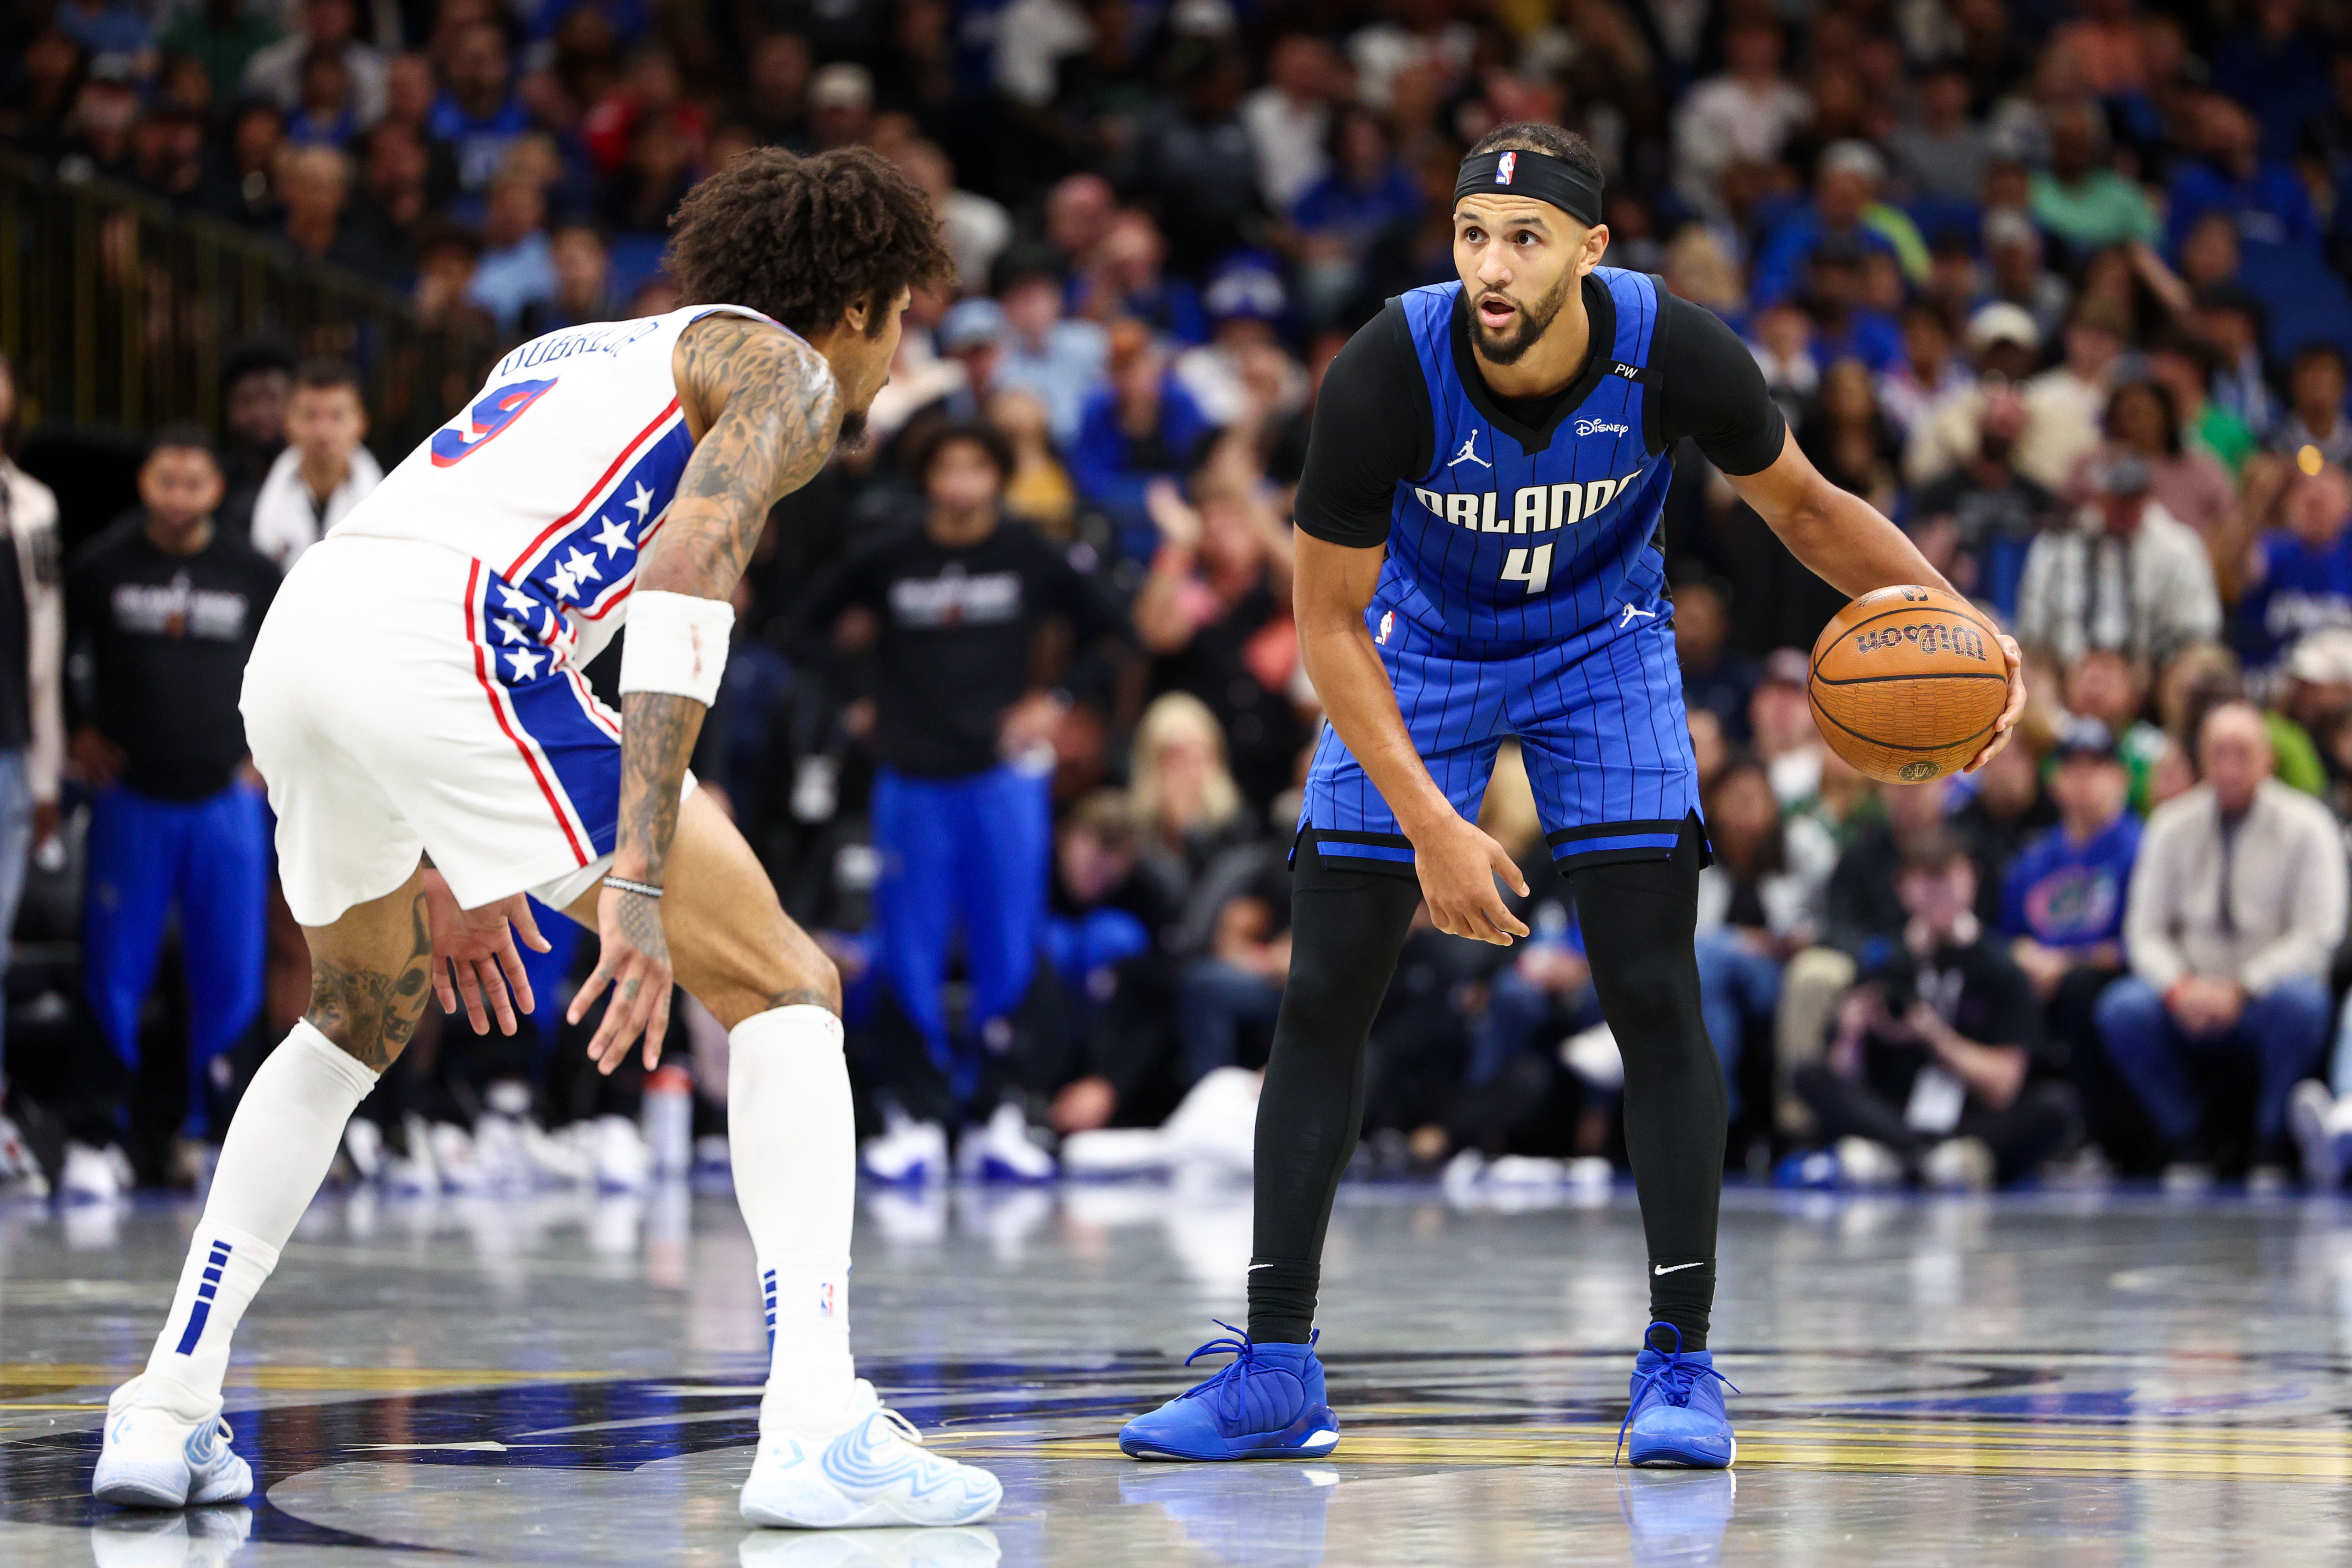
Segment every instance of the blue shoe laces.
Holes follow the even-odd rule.
[[[1654,1388],[1670,1406],[1686,1407],[1702,1376],[1712,1378],[1735,1393],[1741,1392],[1710,1364],[1685,1359],[1681,1331],[1676,1326],[1660,1320],[1649,1327],[1667,1327],[1674,1334],[1675,1347],[1659,1364],[1645,1372],[1636,1370],[1640,1384],[1634,1392],[1621,1426],[1612,1465],[1620,1462],[1627,1431],[1633,1417]],[[1649,1348],[1645,1330],[1644,1345]]]
[[[1202,1356],[1230,1352],[1234,1359],[1213,1375],[1179,1396],[1187,1399],[1216,1394],[1218,1416],[1229,1423],[1237,1422],[1246,1414],[1245,1383],[1255,1368],[1256,1347],[1247,1332],[1220,1320],[1213,1320],[1231,1336],[1213,1339],[1198,1348],[1184,1360],[1187,1367]],[[1319,1330],[1312,1331],[1307,1343],[1310,1348],[1319,1340]]]

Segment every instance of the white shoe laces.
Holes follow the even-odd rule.
[[[923,1436],[910,1421],[894,1409],[885,1406],[878,1406],[874,1414],[881,1419],[901,1438],[919,1447],[926,1447]]]

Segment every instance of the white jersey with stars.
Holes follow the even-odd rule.
[[[706,303],[648,318],[569,327],[519,345],[497,363],[479,395],[417,448],[332,531],[336,535],[429,540],[478,561],[493,574],[488,606],[506,642],[537,641],[556,661],[585,664],[610,641],[624,619],[640,551],[661,527],[693,447],[673,379],[672,353],[685,327],[714,312],[771,321],[747,307]]]

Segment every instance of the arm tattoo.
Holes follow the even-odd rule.
[[[676,363],[681,402],[713,413],[688,461],[665,524],[640,561],[635,587],[719,600],[731,595],[774,501],[814,478],[835,443],[842,412],[839,388],[825,360],[801,339],[784,331],[744,318],[719,316],[693,324],[681,338]],[[684,771],[705,715],[703,705],[676,695],[636,692],[623,697],[623,769],[616,862],[625,876],[659,882],[675,830]],[[639,910],[659,942],[659,921],[648,900],[624,900],[623,910]]]
[[[347,1054],[372,1069],[382,1073],[401,1053],[415,1030],[427,993],[432,954],[425,899],[420,891],[414,900],[412,951],[394,972],[387,973],[341,965],[320,958],[313,960],[313,994],[306,1019]]]

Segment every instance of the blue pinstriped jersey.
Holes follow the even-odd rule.
[[[1660,306],[1656,280],[1645,274],[1604,267],[1594,270],[1616,305],[1614,342],[1594,349],[1611,356],[1591,392],[1532,447],[1483,413],[1463,384],[1452,340],[1460,282],[1418,288],[1400,300],[1428,390],[1433,426],[1431,470],[1395,488],[1388,550],[1375,609],[1394,608],[1432,632],[1479,642],[1522,645],[1560,642],[1604,627],[1625,631],[1663,616],[1664,561],[1654,543],[1672,472],[1666,455],[1649,451],[1643,437],[1649,353]]]

